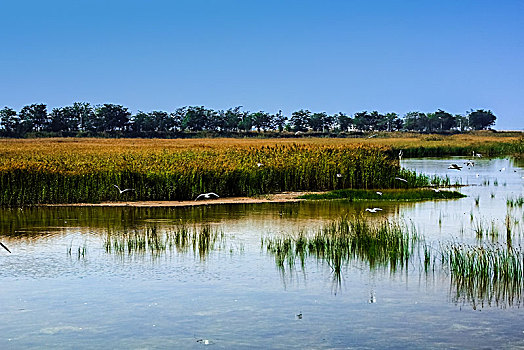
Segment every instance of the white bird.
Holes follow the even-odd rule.
[[[215,194],[217,193],[209,192],[211,193],[207,193],[201,194],[196,197],[195,201],[202,199],[214,199],[219,198],[219,195]]]
[[[399,161],[401,161],[402,160],[403,152],[401,149],[399,152],[398,158],[399,156]]]
[[[372,134],[374,135],[371,135],[367,138],[370,139],[368,138],[373,138],[377,136],[377,134]]]
[[[408,183],[406,182],[409,182],[405,179],[399,177],[395,177],[395,179],[400,181]]]
[[[341,178],[342,176],[342,174],[338,173],[336,175],[337,178]]]
[[[437,188],[433,188],[433,191],[436,192],[440,192],[440,189]]]
[[[129,188],[121,190],[119,186],[115,185],[112,185],[117,188],[119,192],[119,194],[123,194],[125,192],[130,191],[134,191],[134,189]]]
[[[451,165],[447,168],[449,169],[458,170],[460,171],[462,167],[454,163],[453,164],[449,164]]]
[[[475,153],[473,150],[473,153],[474,157],[481,158],[482,156],[483,155],[479,153]]]
[[[376,213],[377,211],[381,211],[384,209],[378,208],[366,208],[365,210],[370,212],[371,213]]]
[[[382,196],[383,193],[379,191],[377,191],[376,194],[377,194],[381,196]]]
[[[4,244],[0,242],[0,245],[6,250],[10,253],[12,252],[4,245]]]
[[[261,167],[265,165],[264,164],[259,162],[258,164],[257,162],[257,167]]]
[[[504,167],[502,168],[498,171],[502,171],[501,172],[506,170],[506,168]]]

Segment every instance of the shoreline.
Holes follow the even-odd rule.
[[[201,200],[197,201],[193,200],[181,201],[134,201],[112,202],[90,203],[71,203],[49,204],[40,204],[34,206],[38,207],[187,207],[207,205],[234,204],[250,204],[273,203],[289,203],[305,201],[307,199],[302,199],[297,197],[307,194],[321,194],[326,192],[284,192],[282,193],[261,195],[254,197],[227,197],[209,200]]]

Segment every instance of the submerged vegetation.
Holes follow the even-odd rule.
[[[399,201],[412,201],[438,199],[453,199],[466,197],[464,195],[456,191],[451,191],[435,189],[418,188],[416,189],[381,189],[380,191],[374,190],[366,190],[346,189],[336,190],[321,194],[309,194],[299,197],[312,200],[333,199],[362,200]]]

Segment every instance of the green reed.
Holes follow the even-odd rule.
[[[472,303],[474,308],[485,303],[489,305],[519,305],[523,302],[524,280],[524,256],[522,250],[509,247],[505,247],[498,244],[475,246],[460,244],[450,244],[441,248],[441,259],[444,266],[448,267],[451,272],[451,284],[454,291],[453,297],[456,301],[460,300]]]
[[[428,186],[434,179],[401,169],[396,158],[380,147],[368,146],[279,145],[236,149],[190,150],[168,152],[148,151],[135,153],[65,154],[25,154],[19,159],[6,158],[0,169],[0,205],[14,206],[45,203],[65,203],[140,200],[191,200],[201,193],[213,191],[223,197],[232,196],[248,196],[287,191],[382,188],[405,188]],[[120,195],[114,186],[134,189]],[[405,178],[407,183],[396,180],[395,176]]]
[[[294,237],[290,236],[274,238],[264,238],[261,245],[274,256],[277,266],[282,269],[286,266],[293,267],[298,259],[303,267],[307,257],[311,257],[329,264],[335,276],[340,276],[341,269],[351,261],[365,261],[371,269],[382,267],[387,267],[394,271],[405,268],[413,252],[414,245],[419,239],[418,235],[404,225],[397,222],[385,221],[378,223],[372,223],[359,218],[350,218],[345,216],[340,219],[324,225],[311,235],[301,233]]]
[[[177,225],[167,230],[161,231],[156,226],[146,227],[129,231],[125,229],[118,231],[108,230],[104,244],[106,252],[122,256],[140,256],[149,255],[153,257],[158,257],[168,253],[186,253],[190,251],[201,259],[205,259],[209,253],[213,250],[221,247],[220,243],[224,241],[224,233],[207,225],[191,228],[185,225]]]
[[[321,194],[309,194],[301,196],[300,198],[315,200],[328,199],[345,199],[353,201],[362,200],[402,201],[434,200],[435,199],[453,199],[466,197],[464,194],[454,191],[441,190],[437,188],[432,189],[422,188],[412,188],[410,189],[381,189],[380,191],[374,190],[368,190],[348,189],[336,190]]]

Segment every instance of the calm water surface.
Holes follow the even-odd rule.
[[[522,206],[507,206],[507,200],[524,196],[524,164],[508,159],[479,159],[468,169],[465,158],[449,159],[409,159],[402,162],[404,167],[428,174],[449,176],[453,183],[468,185],[459,189],[469,197],[457,200],[414,203],[355,203],[339,201],[280,204],[211,206],[188,208],[68,208],[0,209],[0,239],[14,253],[0,252],[0,275],[2,286],[0,297],[0,349],[30,349],[127,348],[131,349],[214,348],[338,349],[403,348],[524,348],[524,326],[521,293],[512,300],[472,300],[454,290],[447,271],[422,272],[416,258],[406,269],[393,271],[386,268],[372,269],[363,261],[348,261],[338,281],[328,265],[311,257],[305,263],[279,269],[274,259],[261,245],[261,238],[309,232],[344,214],[371,217],[377,220],[396,218],[411,224],[434,247],[453,241],[474,244],[505,243],[507,216],[511,223],[514,246],[521,243],[524,219]],[[223,239],[203,255],[192,249],[168,249],[157,255],[146,252],[135,254],[107,252],[105,246],[108,235],[154,228],[162,234],[181,224],[198,227],[205,223],[223,233]],[[493,227],[493,235],[481,239],[474,233],[478,224]],[[461,172],[446,169],[451,162],[464,166]],[[364,211],[371,206],[385,209],[375,215]]]

